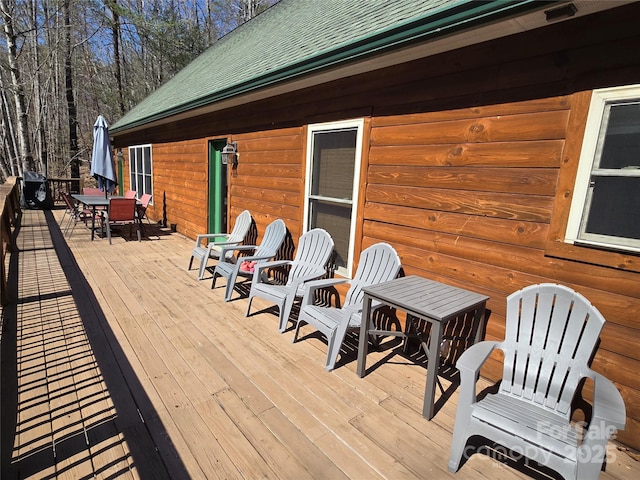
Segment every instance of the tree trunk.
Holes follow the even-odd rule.
[[[114,0],[108,4],[112,14],[112,33],[114,49],[113,53],[114,57],[114,66],[116,83],[118,98],[118,106],[121,117],[126,113],[125,109],[122,76],[122,70],[120,48],[120,24],[117,0]]]
[[[44,100],[46,96],[42,90],[40,78],[41,72],[39,49],[39,32],[37,0],[31,0],[30,4],[31,12],[31,44],[33,59],[33,77],[34,107],[35,124],[37,135],[37,139],[35,147],[37,152],[36,159],[39,169],[43,172],[45,176],[49,176],[48,165],[48,161],[47,142],[44,125],[45,121],[43,113],[44,107]]]
[[[6,170],[10,176],[15,176],[19,175],[17,166],[19,157],[14,130],[14,125],[10,110],[9,102],[6,89],[3,87],[0,90],[0,127],[2,130],[3,142],[3,146],[5,154],[3,171]],[[0,71],[0,81],[2,85],[6,85],[3,73],[4,72]]]
[[[64,65],[65,77],[65,89],[68,115],[69,135],[69,142],[71,159],[70,164],[70,174],[71,178],[80,178],[80,163],[78,146],[77,121],[77,110],[74,97],[72,73],[73,73],[72,64],[71,27],[70,20],[70,0],[64,0],[63,5],[64,36],[65,42],[65,61]]]
[[[12,11],[10,10],[6,0],[0,0],[0,8],[4,22],[4,31],[7,43],[7,54],[12,86],[14,91],[15,104],[17,121],[17,129],[18,143],[20,151],[20,161],[18,165],[19,174],[26,170],[35,171],[35,166],[31,151],[29,132],[28,117],[25,98],[24,88],[21,81],[20,71],[17,58],[16,36],[14,31]]]

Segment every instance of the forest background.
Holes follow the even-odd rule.
[[[0,184],[9,176],[22,176],[24,171],[34,171],[48,177],[79,178],[82,164],[88,168],[93,144],[93,127],[98,115],[103,115],[111,124],[168,80],[202,52],[226,34],[272,5],[279,0],[0,0],[0,14],[6,43],[0,41]]]

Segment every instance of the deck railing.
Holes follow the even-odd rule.
[[[47,180],[48,187],[54,203],[59,204],[64,204],[61,193],[72,194],[79,193],[82,191],[83,183],[82,179],[78,178],[56,178],[48,177]]]
[[[0,269],[0,300],[3,306],[7,303],[7,281],[6,254],[14,251],[15,246],[14,237],[14,231],[19,222],[21,213],[20,206],[20,191],[21,183],[19,177],[8,177],[4,184],[0,185],[0,210],[1,214],[0,219],[1,254]]]
[[[8,302],[7,293],[7,278],[6,255],[14,250],[15,245],[14,240],[14,231],[19,222],[21,212],[20,201],[22,186],[22,181],[21,177],[8,177],[4,184],[0,185],[0,210],[1,214],[0,219],[1,256],[0,261],[0,303],[5,306]],[[79,192],[82,186],[82,180],[78,178],[48,178],[46,181],[53,203],[58,204],[62,203],[62,198],[61,191],[70,194]]]

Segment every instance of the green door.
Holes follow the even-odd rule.
[[[226,216],[227,204],[227,166],[222,164],[221,157],[221,152],[226,144],[226,140],[209,141],[208,192],[208,233],[223,233],[227,231],[227,220]]]

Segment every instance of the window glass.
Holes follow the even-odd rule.
[[[584,233],[588,235],[592,234],[640,240],[640,223],[639,219],[640,207],[640,177],[613,177],[605,176],[595,179],[593,189],[590,207],[588,211],[584,228]]]
[[[349,243],[350,237],[351,215],[352,208],[351,205],[339,205],[326,201],[312,199],[310,202],[310,213],[312,217],[310,221],[311,228],[323,228],[331,235],[334,241],[334,263],[337,267],[346,269],[349,259]]]
[[[129,152],[129,161],[130,169],[129,167],[130,175],[130,185],[132,190],[136,190],[136,175],[135,173],[136,169],[131,166],[136,164],[135,163],[136,150],[130,147]]]
[[[616,104],[610,104],[606,106],[603,124],[604,137],[602,143],[602,151],[599,157],[599,169],[611,169],[640,168],[640,102],[636,101],[632,103]]]
[[[314,153],[313,157],[312,194],[351,200],[353,189],[353,182],[355,163],[356,130],[349,131],[325,132],[314,134]]]
[[[150,174],[151,170],[151,151],[150,147],[145,147],[143,150],[143,159],[144,163],[143,167],[146,174]]]

